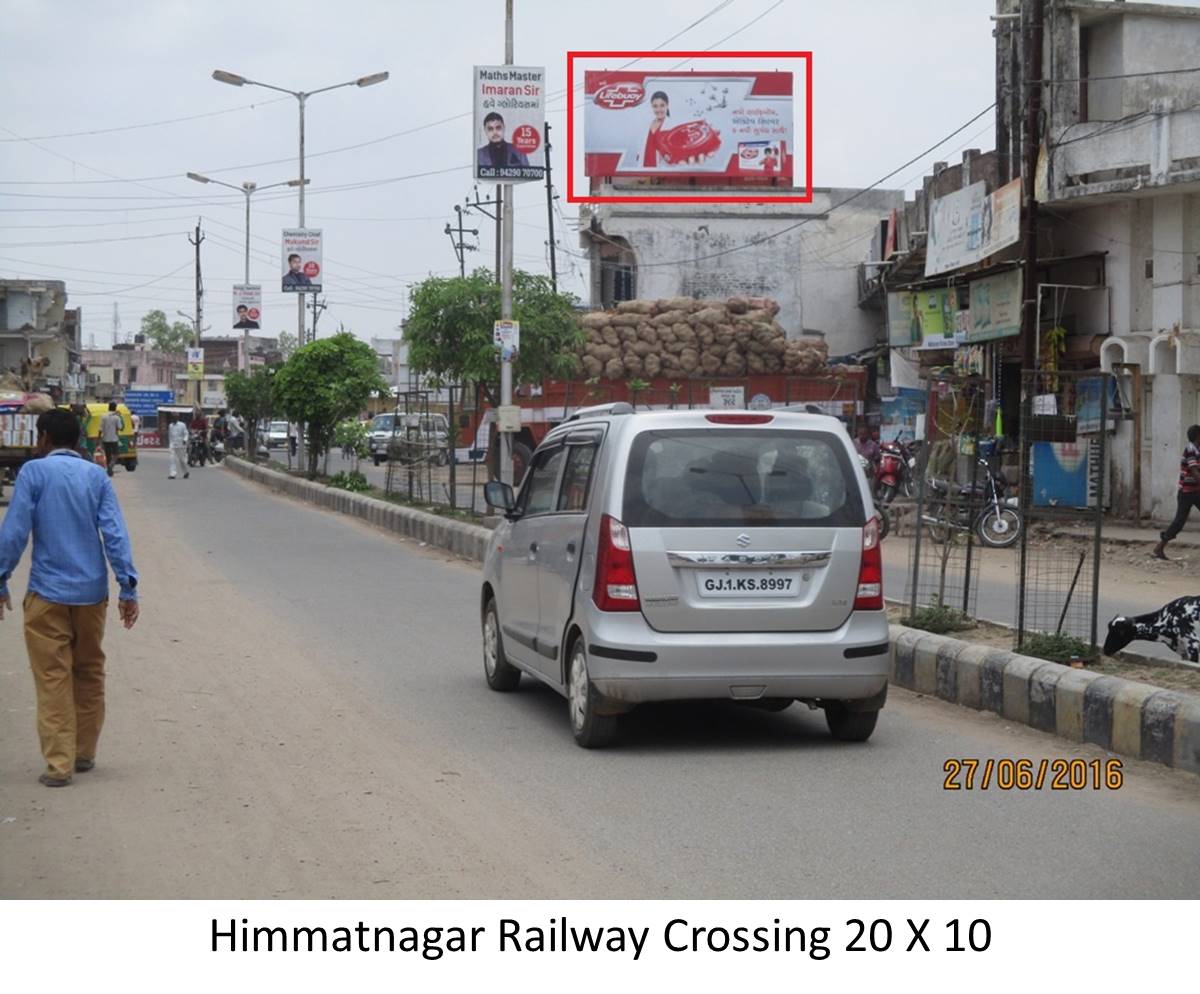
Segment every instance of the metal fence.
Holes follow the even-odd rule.
[[[925,443],[915,472],[917,479],[913,537],[911,541],[905,596],[911,618],[927,608],[944,609],[973,619],[977,613],[981,552],[980,524],[989,511],[995,510],[987,477],[999,452],[998,442],[989,436],[984,382],[979,377],[958,375],[948,371],[931,373],[927,386]]]
[[[1020,466],[1022,471],[1021,508],[1025,521],[1019,548],[1016,648],[1020,650],[1032,635],[1074,636],[1096,650],[1101,547],[1108,474],[1109,375],[1098,372],[1041,371],[1023,371],[1020,447]]]

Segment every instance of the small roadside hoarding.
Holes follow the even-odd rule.
[[[323,271],[322,246],[322,229],[282,229],[282,255],[283,271],[281,288],[283,292],[318,292],[322,291]]]
[[[709,406],[720,409],[745,409],[745,388],[740,386],[731,386],[729,387],[709,387]]]
[[[507,349],[510,350],[510,355],[514,355],[519,352],[520,344],[520,322],[509,320],[498,320],[494,322],[493,339],[494,346],[503,352]]]
[[[477,66],[473,70],[473,94],[474,116],[472,157],[475,180],[498,183],[518,183],[543,180],[544,176],[543,128],[545,121],[545,68],[525,66]]]
[[[187,351],[187,379],[194,382],[202,380],[204,376],[204,348],[189,348]]]
[[[232,327],[236,330],[257,330],[261,328],[262,289],[261,285],[242,284],[233,286],[233,320]]]

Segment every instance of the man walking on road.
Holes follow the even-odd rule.
[[[49,787],[68,786],[74,773],[93,770],[104,713],[105,656],[102,647],[109,593],[105,565],[106,556],[120,587],[119,616],[127,630],[138,621],[137,574],[133,564],[129,538],[113,487],[98,466],[81,458],[75,450],[79,435],[79,424],[71,413],[57,408],[38,417],[40,458],[26,463],[18,477],[8,511],[0,527],[0,621],[13,607],[7,584],[32,532],[33,544],[32,564],[24,604],[24,633],[37,695],[37,727],[47,768],[38,781]]]
[[[118,460],[119,448],[119,434],[123,424],[122,417],[117,411],[117,402],[110,402],[108,406],[108,413],[101,418],[100,429],[101,441],[107,464],[107,475],[111,478],[114,474],[114,468]]]
[[[1179,487],[1177,497],[1177,511],[1174,519],[1167,529],[1161,533],[1161,540],[1151,553],[1156,558],[1166,560],[1165,546],[1177,536],[1187,521],[1193,507],[1200,509],[1200,425],[1192,425],[1187,432],[1188,443],[1183,452],[1180,463]]]
[[[168,479],[175,479],[178,471],[182,471],[183,476],[186,480],[190,476],[187,461],[188,454],[189,432],[181,417],[172,416],[168,429],[168,445],[171,457],[171,462]]]

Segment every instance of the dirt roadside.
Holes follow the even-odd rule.
[[[119,480],[143,582],[143,617],[133,632],[124,632],[111,615],[106,645],[109,655],[108,716],[96,769],[61,791],[40,787],[33,695],[18,615],[0,623],[0,852],[0,898],[352,898],[517,897],[563,893],[609,896],[613,882],[583,863],[568,841],[526,809],[518,810],[467,764],[449,761],[384,718],[364,697],[336,684],[275,620],[259,611],[227,581],[205,550],[185,547],[174,538],[169,520],[141,496],[140,475]],[[538,837],[540,857],[506,857],[494,841],[499,827],[510,837]],[[28,555],[13,588],[24,590]]]

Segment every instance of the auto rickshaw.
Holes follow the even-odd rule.
[[[125,404],[118,402],[116,412],[122,417],[122,426],[119,432],[119,444],[118,461],[128,471],[132,472],[136,470],[138,462],[138,453],[131,412]],[[108,404],[104,403],[87,403],[87,420],[83,427],[81,445],[93,459],[96,450],[100,445],[100,421],[108,412]],[[68,409],[77,410],[80,405],[75,405]]]

